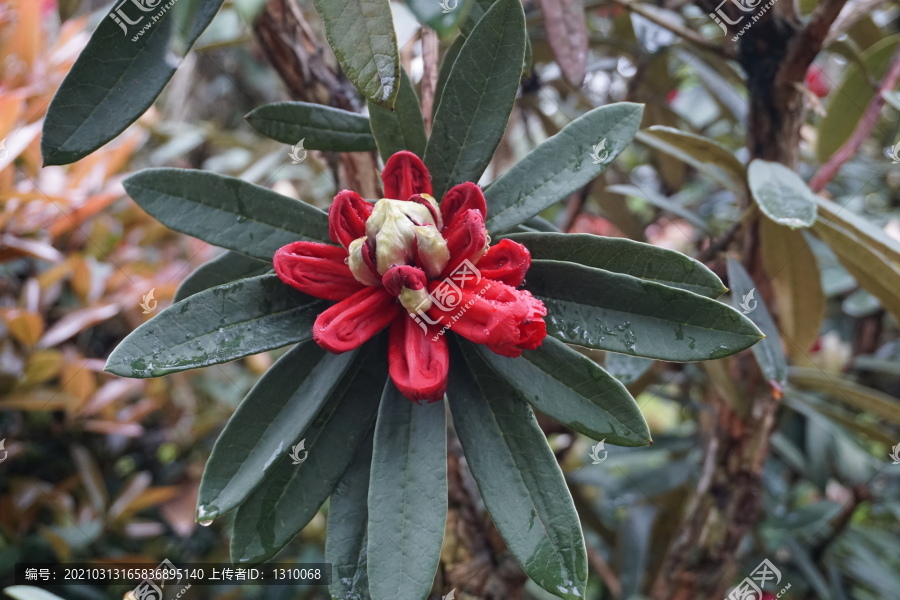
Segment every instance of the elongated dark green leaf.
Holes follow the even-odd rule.
[[[625,386],[629,386],[637,382],[654,364],[654,360],[617,353],[608,353],[605,362],[605,368],[608,373],[617,379]]]
[[[323,22],[327,39],[348,78],[366,98],[389,108],[393,107],[399,89],[400,71],[399,53],[389,0],[313,0]]]
[[[466,40],[448,76],[434,120],[432,132],[426,149],[424,161],[431,174],[435,198],[441,198],[450,187],[466,181],[478,181],[491,158],[505,130],[519,84],[526,39],[524,14],[520,0],[498,0],[487,12]]]
[[[436,114],[439,106],[446,83],[452,69],[453,64],[458,56],[466,39],[466,38],[460,34],[446,50],[443,57],[439,68],[435,91],[434,100],[432,107],[432,117]]]
[[[302,433],[308,453],[306,461],[297,466],[286,460],[279,461],[270,474],[239,508],[235,515],[231,546],[231,562],[255,564],[271,558],[313,518],[321,505],[331,493],[353,459],[375,417],[387,372],[385,336],[381,335],[363,346],[342,380],[308,429]]]
[[[245,278],[261,275],[272,269],[272,263],[253,258],[236,252],[227,252],[202,265],[181,282],[172,301],[178,302],[204,290]]]
[[[454,336],[451,345],[450,379],[448,398],[456,431],[486,507],[505,542],[524,570],[540,587],[557,596],[572,600],[584,598],[587,575],[586,553],[579,520],[561,471],[531,409],[516,397],[516,392],[488,366],[470,343]]]
[[[460,25],[460,30],[463,36],[470,35],[476,24],[480,21],[496,0],[473,0],[469,9],[467,16]]]
[[[703,264],[680,253],[651,245],[622,238],[609,238],[586,234],[536,233],[524,233],[503,236],[527,246],[534,260],[551,260],[572,262],[604,270],[630,275],[637,278],[687,290],[711,298],[717,298],[727,291],[719,278]]]
[[[339,109],[321,105],[301,102],[280,102],[262,106],[250,112],[245,118],[249,124],[266,136],[283,143],[294,145],[303,140],[305,149],[348,152],[355,151],[371,151],[376,149],[376,144],[370,128],[369,119],[362,115]]]
[[[289,455],[334,389],[355,356],[355,352],[333,355],[321,348],[311,339],[296,346],[278,360],[263,376],[246,396],[218,438],[205,467],[199,490],[197,514],[197,521],[212,519],[231,510],[243,502],[274,467],[277,461],[290,461]]]
[[[419,100],[414,88],[405,71],[401,67],[401,80],[399,94],[393,111],[369,101],[368,106],[372,131],[382,158],[385,162],[395,153],[401,150],[409,150],[420,157],[424,156],[427,139]]]
[[[104,370],[124,377],[147,378],[217,364],[310,339],[315,318],[328,307],[330,303],[303,294],[280,281],[276,275],[263,275],[211,288],[179,302],[164,310],[129,334],[110,355]]]
[[[694,135],[689,139],[679,136],[675,141],[673,132],[682,133],[672,127],[658,127],[671,135],[662,137],[650,130],[641,130],[634,136],[638,141],[681,161],[695,168],[738,195],[743,195],[746,190],[745,178],[736,179],[734,173],[722,164],[722,157],[710,152],[698,153],[699,148],[695,138],[704,139]],[[685,145],[672,143],[673,141],[689,142]],[[728,152],[723,148],[723,152]]]
[[[331,597],[335,600],[366,600],[370,599],[367,569],[367,528],[368,512],[367,503],[373,448],[374,428],[369,430],[352,461],[335,487],[330,499],[327,524],[327,538],[325,548],[325,562],[333,564],[333,579],[330,587]]]
[[[816,196],[799,176],[787,167],[779,163],[757,159],[751,162],[748,171],[748,181],[752,196],[763,213],[772,220],[779,224],[793,229],[809,227],[815,222],[817,211]]]
[[[716,359],[734,354],[751,346],[764,337],[751,321],[727,305],[690,292],[629,276],[566,262],[538,260],[533,262],[527,276],[526,288],[543,301],[548,311],[546,320],[548,333],[565,342],[593,348],[670,361],[695,361]]]
[[[371,594],[375,599],[420,600],[428,596],[438,565],[447,514],[447,490],[446,417],[444,402],[417,405],[405,398],[388,379],[377,417],[368,501],[370,507],[368,520],[368,571]]]
[[[406,4],[420,22],[434,29],[441,38],[448,39],[456,30],[460,22],[466,18],[471,5],[475,4],[475,0],[406,0]]]
[[[61,84],[49,107],[44,123],[41,150],[45,166],[68,164],[83,158],[116,137],[143,114],[159,95],[174,73],[180,61],[215,15],[224,0],[202,0],[182,36],[177,36],[172,11],[165,11],[155,23],[151,20],[163,10],[160,3],[150,13],[137,8],[137,3],[116,3],[111,14],[101,20],[88,43]]]
[[[270,261],[276,250],[289,243],[303,239],[329,243],[327,213],[306,203],[283,196],[265,188],[233,178],[202,171],[164,168],[144,170],[126,179],[124,183],[126,191],[142,208],[168,227],[201,239],[211,244],[233,250],[255,258]]]
[[[625,148],[635,135],[640,124],[643,106],[631,103],[618,103],[594,109],[571,122],[558,133],[539,145],[513,167],[490,185],[485,191],[489,217],[485,225],[491,233],[503,232],[536,215],[585,185],[603,171]]]
[[[626,446],[643,446],[651,443],[648,426],[635,401],[622,384],[594,362],[552,337],[546,337],[536,350],[525,350],[520,358],[510,358],[498,355],[482,345],[474,346],[484,361],[516,390],[521,398],[546,415],[595,440],[605,439],[610,444]]]
[[[708,227],[704,220],[695,214],[689,209],[683,205],[674,197],[667,197],[648,189],[642,189],[636,186],[628,184],[617,184],[608,186],[604,189],[607,192],[640,198],[661,209],[681,217],[702,230],[708,231]]]
[[[751,348],[764,376],[770,381],[775,381],[784,386],[787,379],[787,361],[778,329],[761,297],[756,292],[755,285],[749,274],[739,262],[729,257],[728,262],[728,277],[732,295],[732,304],[745,315],[762,331],[766,338]]]

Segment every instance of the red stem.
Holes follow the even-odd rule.
[[[863,143],[870,135],[877,122],[885,102],[882,93],[886,91],[891,91],[900,79],[900,47],[893,55],[889,68],[877,92],[867,107],[865,112],[848,141],[843,144],[815,174],[810,181],[809,186],[814,192],[819,192],[826,186],[837,173],[842,165],[853,157]]]

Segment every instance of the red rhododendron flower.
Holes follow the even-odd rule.
[[[277,250],[273,262],[280,280],[311,296],[338,302],[318,316],[313,328],[313,338],[320,346],[336,354],[354,349],[390,325],[388,358],[391,378],[399,390],[412,401],[439,401],[446,391],[449,368],[447,329],[504,356],[517,357],[525,350],[538,348],[546,334],[544,304],[526,291],[518,290],[530,265],[530,252],[523,246],[506,238],[492,248],[485,227],[486,203],[480,187],[468,181],[447,191],[440,205],[434,200],[428,170],[415,154],[405,151],[394,154],[386,163],[382,176],[386,197],[372,205],[350,190],[340,191],[329,211],[329,235],[338,246],[300,240]]]

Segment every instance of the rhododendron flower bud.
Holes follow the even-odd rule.
[[[443,232],[453,229],[456,225],[454,221],[468,210],[476,210],[480,212],[484,221],[487,212],[485,199],[481,189],[477,184],[470,182],[465,182],[450,189],[443,197],[440,208],[443,221]]]
[[[313,338],[320,346],[333,353],[342,353],[356,348],[367,341],[390,323],[401,311],[394,298],[381,287],[364,287],[363,289],[329,308],[320,314],[313,325]]]
[[[420,204],[398,200],[382,199],[376,203],[373,211],[366,224],[366,232],[370,243],[374,243],[375,247],[377,272],[382,276],[394,265],[411,263],[415,257],[416,226],[427,225],[434,226],[434,221],[429,209]]]
[[[523,349],[534,349],[539,346],[546,334],[546,327],[542,317],[547,314],[545,306],[526,291],[519,291],[500,282],[483,279],[478,285],[461,289],[459,303],[446,311],[435,303],[429,313],[430,317],[449,327],[453,331],[475,343],[487,345],[494,352],[510,357],[520,356]],[[435,290],[441,283],[433,280],[429,285],[429,291]]]
[[[431,214],[435,225],[439,230],[442,228],[442,219],[440,209],[436,200],[431,195],[426,193],[427,194],[413,194],[407,201],[425,206]]]
[[[508,239],[504,239],[489,249],[477,264],[482,277],[499,281],[516,288],[524,281],[525,275],[530,266],[531,258],[530,253],[527,248],[523,245]]]
[[[415,249],[415,258],[416,264],[423,268],[429,278],[439,277],[450,260],[450,253],[446,241],[435,226],[425,225],[415,227],[416,242]]]
[[[352,241],[348,249],[348,261],[349,269],[355,279],[364,285],[371,286],[380,286],[381,280],[374,267],[370,254],[371,251],[369,246],[367,237],[362,237]]]
[[[391,199],[406,200],[414,194],[432,194],[432,189],[430,176],[424,164],[413,152],[401,151],[392,155],[386,163],[382,172],[382,180],[384,185],[385,197]]]
[[[410,266],[403,265],[393,267],[384,275],[382,282],[386,291],[393,296],[398,297],[401,303],[411,314],[420,310],[425,311],[431,308],[432,303],[426,288],[427,278],[423,270]]]
[[[475,265],[486,252],[490,241],[484,225],[483,215],[478,210],[470,209],[456,217],[454,227],[446,233],[447,244],[451,258],[444,270],[445,274],[450,273],[467,259]]]
[[[433,402],[442,399],[448,385],[449,353],[446,338],[442,336],[435,337],[440,328],[417,323],[407,315],[401,314],[391,326],[388,351],[389,371],[393,382],[404,396],[418,403],[421,399]]]
[[[331,300],[342,300],[362,289],[363,285],[355,279],[345,262],[346,252],[336,247],[314,242],[298,241],[281,248],[274,254],[273,261],[275,270],[281,280],[301,291],[316,297]]]
[[[348,190],[343,190],[336,196],[328,212],[329,218],[329,232],[331,240],[340,244],[347,249],[352,241],[366,234],[366,222],[374,207],[355,192]]]

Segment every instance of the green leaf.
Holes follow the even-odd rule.
[[[787,167],[779,163],[755,159],[749,164],[748,179],[752,196],[763,213],[777,224],[795,229],[809,227],[815,222],[817,212],[816,207],[816,196],[799,176]]]
[[[497,0],[472,0],[467,16],[460,25],[461,34],[465,37],[469,36],[476,25],[480,21],[495,2]]]
[[[478,181],[502,138],[515,98],[519,83],[526,39],[524,11],[519,0],[497,0],[467,38],[448,76],[434,120],[432,131],[425,153],[424,161],[431,174],[435,198],[441,198],[450,187],[466,181]]]
[[[467,39],[461,35],[456,37],[452,44],[446,49],[439,68],[435,91],[434,100],[432,107],[432,117],[435,115],[438,109],[447,80],[448,79],[454,63]]]
[[[585,185],[602,172],[625,148],[637,132],[643,111],[642,105],[630,103],[618,103],[594,109],[571,122],[558,133],[539,145],[514,166],[491,184],[485,191],[489,218],[485,225],[491,233],[506,231],[541,212]]]
[[[816,195],[819,211],[818,222],[823,223],[828,223],[841,228],[847,232],[873,248],[873,250],[887,257],[895,263],[900,263],[900,241],[894,239],[883,230],[865,218],[838,204]]]
[[[539,233],[522,233],[503,236],[526,246],[534,260],[566,261],[635,277],[690,291],[711,298],[717,298],[727,291],[718,277],[703,264],[678,252],[623,238],[611,238],[585,234]]]
[[[393,111],[369,101],[368,106],[372,132],[377,143],[379,152],[385,162],[395,153],[402,150],[408,150],[420,157],[424,156],[427,139],[419,100],[414,88],[405,71],[401,67],[401,80],[399,94]]]
[[[516,398],[516,392],[491,369],[469,342],[452,336],[448,400],[457,434],[485,505],[496,527],[523,569],[540,587],[557,596],[572,600],[584,598],[587,576],[587,560],[579,519],[562,473],[531,408]]]
[[[474,346],[484,361],[516,391],[520,397],[542,413],[584,435],[596,440],[604,439],[611,444],[625,446],[643,446],[652,443],[648,426],[635,401],[620,382],[591,360],[552,337],[546,337],[536,350],[525,350],[520,358],[510,358],[498,355],[482,345]]]
[[[867,74],[858,65],[851,63],[846,68],[844,78],[839,88],[829,94],[829,102],[826,115],[819,120],[816,153],[818,163],[824,163],[849,139],[860,120],[864,117],[864,111],[876,93],[876,87],[870,84]],[[884,77],[900,40],[900,36],[894,35],[882,36],[882,38],[863,52],[862,59],[872,77],[877,81]]]
[[[604,191],[625,196],[632,196],[648,202],[653,205],[665,211],[681,217],[700,229],[708,232],[710,227],[699,217],[683,205],[676,199],[677,195],[670,198],[648,189],[642,189],[636,186],[627,184],[608,185]]]
[[[608,353],[605,362],[605,368],[608,373],[617,379],[625,386],[629,386],[637,382],[654,364],[654,360],[617,353]]]
[[[400,70],[399,54],[389,0],[313,0],[324,26],[327,39],[347,77],[367,99],[389,108],[393,107],[399,90]]]
[[[272,267],[272,263],[249,257],[236,252],[227,252],[202,265],[182,281],[174,295],[173,302],[178,302],[207,289],[249,277],[253,277],[267,273]]]
[[[370,600],[367,570],[367,533],[368,510],[367,503],[373,448],[374,429],[370,429],[352,461],[335,487],[330,498],[327,523],[327,537],[325,547],[325,562],[333,564],[333,579],[330,587],[331,597],[335,600]]]
[[[593,348],[663,360],[685,362],[717,359],[734,354],[751,346],[764,337],[751,321],[727,305],[693,293],[629,276],[566,262],[535,260],[528,271],[526,288],[543,301],[548,311],[546,321],[548,333],[565,342]]]
[[[877,390],[858,384],[836,374],[827,374],[819,369],[796,367],[791,367],[788,374],[790,384],[800,388],[812,390],[823,393],[835,399],[856,410],[867,411],[893,424],[900,424],[900,403],[897,399]]]
[[[818,337],[824,316],[825,300],[821,285],[821,279],[816,259],[803,233],[780,225],[763,216],[759,221],[761,252],[763,265],[771,281],[778,311],[780,328],[786,339],[788,356],[798,360],[808,359],[805,354]]]
[[[814,232],[817,237],[825,241],[834,252],[841,264],[865,290],[877,298],[885,308],[896,317],[900,316],[900,268],[878,250],[882,247],[874,242],[871,237],[863,235],[859,229],[841,227],[836,219],[819,217]]]
[[[333,356],[310,340],[296,346],[283,356],[260,378],[241,403],[216,441],[204,470],[199,490],[197,514],[197,521],[213,519],[233,509],[243,502],[279,461],[291,461],[288,455],[329,397],[355,356],[356,351]]]
[[[164,310],[129,334],[112,352],[104,369],[122,377],[147,378],[217,364],[310,339],[315,318],[331,304],[301,293],[280,281],[277,275],[263,275],[208,289],[181,301]]]
[[[761,297],[756,292],[755,285],[749,274],[739,262],[729,256],[727,265],[729,282],[732,294],[732,304],[744,314],[762,331],[766,338],[752,347],[752,351],[766,380],[775,381],[783,386],[786,382],[787,376],[787,362],[778,328]]]
[[[368,575],[372,596],[377,599],[420,600],[429,596],[439,561],[447,513],[447,436],[445,407],[443,401],[419,405],[405,398],[388,379],[382,398],[376,423],[374,449],[368,495]]]
[[[745,182],[746,178],[743,166],[728,150],[711,140],[682,132],[673,128],[664,126],[655,126],[646,130],[639,131],[635,136],[638,141],[681,161],[695,168],[739,196],[743,196],[746,190]],[[740,177],[738,173],[732,159],[740,166]]]
[[[172,77],[180,61],[216,14],[223,0],[201,0],[182,42],[176,39],[173,11],[168,11],[137,39],[132,41],[159,11],[143,14],[133,3],[115,5],[136,25],[119,25],[109,15],[103,18],[55,94],[45,117],[41,145],[44,166],[69,164],[83,158],[119,135],[148,109]]]
[[[303,140],[305,149],[328,151],[353,152],[371,151],[376,149],[375,139],[370,128],[369,119],[362,115],[339,109],[321,105],[301,102],[279,102],[261,106],[245,116],[246,121],[262,134],[283,143],[294,145]]]
[[[271,473],[235,513],[231,545],[232,563],[258,564],[272,557],[309,523],[351,463],[373,422],[387,375],[386,338],[382,335],[362,347],[338,387],[332,394],[309,428],[302,433],[308,453],[307,460],[300,465],[284,460],[277,463]]]
[[[460,22],[466,18],[471,5],[475,4],[475,0],[405,0],[406,4],[419,21],[435,30],[441,38],[448,39],[456,30]],[[444,5],[452,7],[449,11],[444,9]]]
[[[4,594],[15,600],[63,600],[62,598],[43,589],[35,587],[23,585],[16,585],[7,587],[3,589]]]
[[[327,213],[298,200],[283,196],[265,188],[234,178],[197,170],[161,168],[144,170],[124,180],[126,192],[147,212],[168,227],[215,245],[268,261],[280,247],[298,240],[329,242]]]

